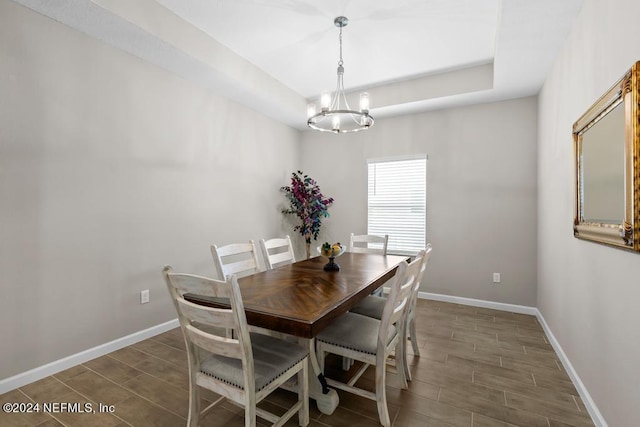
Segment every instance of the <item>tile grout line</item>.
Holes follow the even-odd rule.
[[[41,413],[45,414],[50,418],[48,418],[44,421],[35,425],[36,427],[45,423],[50,421],[50,419],[53,419],[61,424],[66,427],[67,427],[67,425],[59,419],[55,417],[52,413],[47,413],[43,412]],[[42,403],[40,402],[36,402],[36,400],[32,398],[23,391],[21,388],[15,389],[24,396],[30,401],[33,403]],[[66,386],[62,381],[57,378],[53,377],[53,375],[52,374],[51,378],[53,378],[59,382]]]
[[[63,382],[64,385],[68,387],[72,390],[85,398],[91,402],[99,404],[99,402],[97,402],[90,398],[86,395],[65,382]],[[82,364],[88,371],[93,372],[96,374],[117,385],[116,383],[105,377],[104,377],[90,368]],[[113,413],[110,415],[112,415],[126,424],[132,427],[135,427],[127,421]],[[115,408],[115,403],[114,406]]]
[[[129,388],[117,383],[109,378],[98,372],[92,369],[87,366],[84,367],[99,376],[117,386],[122,388],[148,402],[152,405],[160,408],[182,419],[186,419],[182,416],[168,409],[148,399]],[[139,371],[143,373],[134,377],[130,378],[124,382],[127,382],[144,374],[146,374],[155,378],[162,381],[159,377],[158,378],[143,371]],[[164,382],[174,387],[184,391],[184,390],[169,383],[163,381]],[[79,392],[74,389],[74,391]],[[68,387],[73,388],[67,385]],[[132,424],[126,423],[130,425]]]
[[[123,382],[127,382],[131,380],[139,377],[142,375],[146,374],[159,380],[162,380],[144,371],[126,363],[119,360],[107,354],[106,356],[118,363],[122,363],[122,364],[139,372],[140,373],[128,379]],[[86,369],[91,371],[111,381],[115,384],[121,386],[121,385],[103,375],[94,369],[89,367],[84,364],[83,365]],[[166,384],[171,384],[165,381],[164,381]]]
[[[342,409],[349,412],[359,416],[362,417],[363,417],[369,420],[375,420],[376,422],[380,420],[377,418],[371,418],[371,417],[364,414],[365,413],[360,413],[355,411],[351,409],[346,407],[342,407]],[[319,421],[324,417],[330,415],[323,414],[322,415],[318,420]],[[336,413],[334,412],[332,415],[333,415]],[[398,413],[401,411],[397,411]]]
[[[575,404],[578,409],[578,411],[582,412],[582,410],[579,405],[578,403],[575,395],[572,395],[573,400]]]
[[[83,397],[93,403],[97,403],[90,399],[86,396],[84,394],[80,393],[72,387],[69,386],[64,382],[58,378],[54,374],[49,377],[61,384],[82,396]],[[58,422],[64,426],[67,426],[62,420],[58,419],[55,415],[51,413],[47,413],[48,416]],[[37,401],[33,398],[32,398],[25,392],[19,388],[18,391],[24,395],[30,400],[35,403],[42,403]]]
[[[91,402],[95,404],[100,404],[100,402],[95,401],[88,396],[73,387],[65,382],[53,376],[53,377],[67,387],[84,398]],[[134,427],[134,426],[114,413],[109,413],[113,416],[128,425]],[[89,371],[93,372],[100,376],[102,376],[83,364],[80,364]],[[55,419],[60,422],[64,425],[62,421]],[[113,382],[107,378],[104,378],[111,382]],[[75,376],[70,378],[76,378],[78,375]],[[91,359],[94,360],[96,359]]]
[[[177,366],[182,368],[185,366],[177,364],[165,359],[148,352],[135,347],[135,344],[130,346],[129,347],[146,355],[162,361],[170,364],[173,366]],[[128,366],[140,370],[137,368],[135,368],[135,365],[132,365],[121,360],[110,355],[115,352],[113,352],[105,355],[115,360]]]
[[[181,349],[182,348],[177,348],[171,345],[165,343],[157,339],[156,339],[159,335],[163,335],[161,334],[154,336],[147,339],[159,344],[161,344],[166,347],[186,353],[186,351]],[[137,343],[136,343],[132,345],[139,344]],[[143,341],[139,341],[141,342],[145,341],[144,339]],[[171,331],[166,331],[169,332]]]
[[[564,406],[564,404],[560,404],[556,401],[545,400],[545,399],[538,396],[532,396],[524,394],[514,391],[509,391],[507,392],[515,396],[518,396],[524,399],[531,399],[547,404],[554,404],[557,406]],[[567,411],[576,411],[572,413],[575,415],[583,415],[584,413],[583,411],[566,408]],[[587,413],[585,416],[590,419],[591,419]],[[547,415],[542,415],[545,416]]]
[[[23,395],[28,399],[32,401],[34,404],[35,402],[35,400],[34,400],[28,395],[20,388],[18,388],[17,391]]]
[[[559,364],[557,359],[554,360],[554,361],[558,370],[562,372],[562,368],[561,368],[560,364]]]
[[[152,337],[145,340],[132,344],[131,347],[146,354],[154,355],[143,350],[136,346],[137,345],[145,341],[151,340],[151,341],[169,349],[179,351],[186,354],[187,352],[184,350],[178,349],[174,347],[164,343],[160,341],[154,340],[153,337]]]

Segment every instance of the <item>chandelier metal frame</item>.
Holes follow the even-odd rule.
[[[307,124],[312,129],[324,132],[331,132],[336,134],[343,133],[355,132],[368,129],[374,125],[374,118],[369,114],[369,94],[365,92],[360,94],[360,110],[354,110],[350,108],[346,98],[343,79],[344,73],[344,68],[342,38],[342,29],[348,25],[348,19],[342,15],[334,19],[334,25],[340,29],[339,36],[340,53],[337,70],[337,82],[336,89],[329,103],[330,97],[329,92],[324,92],[321,96],[321,111],[316,114],[316,105],[312,103],[308,105],[308,119]]]

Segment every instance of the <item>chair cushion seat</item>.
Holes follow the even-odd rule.
[[[273,337],[255,333],[250,333],[253,353],[256,391],[261,390],[289,369],[302,360],[309,354],[308,349],[296,344]],[[200,368],[201,372],[244,390],[244,382],[242,364],[242,360],[216,355],[211,355],[202,360]]]
[[[323,342],[337,346],[361,352],[375,355],[377,352],[377,340],[381,322],[376,319],[358,314],[347,312],[336,320],[319,334],[316,339]],[[388,344],[396,335],[396,327],[390,324],[388,332]]]
[[[355,313],[376,319],[381,319],[383,312],[387,299],[383,297],[369,295],[349,311]]]

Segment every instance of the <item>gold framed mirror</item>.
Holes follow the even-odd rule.
[[[573,132],[575,170],[575,202],[574,237],[640,252],[640,107],[639,84],[640,60],[574,123]]]

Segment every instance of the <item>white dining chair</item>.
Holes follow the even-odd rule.
[[[396,360],[397,365],[401,361],[407,379],[411,382],[411,374],[408,366],[406,346],[407,338],[411,341],[412,348],[414,355],[420,356],[415,324],[415,309],[420,285],[432,251],[432,244],[427,244],[418,275],[411,293],[407,311],[406,312],[404,340],[403,340],[405,360]],[[377,319],[381,319],[382,317],[387,298],[379,296],[369,295],[359,303],[350,309],[351,312]]]
[[[349,252],[375,254],[387,255],[388,239],[389,238],[388,234],[380,235],[356,235],[351,232],[348,250]],[[372,295],[382,296],[382,289],[380,288],[373,291]]]
[[[419,288],[432,252],[432,248],[431,244],[427,244],[423,261],[418,278],[412,291],[409,307],[407,313],[407,318],[406,325],[408,334],[404,334],[410,338],[414,355],[420,356],[420,354],[416,332],[415,325],[415,311],[419,292]],[[409,372],[407,370],[408,379],[411,379]],[[405,365],[408,370],[408,366],[405,363]]]
[[[380,320],[354,313],[348,312],[339,317],[320,333],[316,338],[317,352],[321,370],[324,374],[324,363],[325,353],[330,353],[362,362],[363,366],[345,383],[330,378],[326,379],[330,386],[376,401],[380,422],[384,427],[391,426],[386,397],[386,360],[394,351],[397,358],[404,359],[402,340],[404,328],[405,313],[422,261],[423,251],[417,258],[410,264],[403,262],[399,266]],[[362,389],[354,385],[370,365],[375,366],[375,392]],[[404,369],[398,367],[396,371],[403,388],[408,388]]]
[[[388,234],[382,235],[356,235],[351,232],[348,250],[349,252],[378,254],[385,255],[387,254],[388,238]]]
[[[281,426],[297,413],[299,426],[307,426],[309,421],[308,374],[308,349],[297,344],[264,335],[249,333],[241,295],[235,274],[222,281],[194,275],[174,273],[169,265],[163,269],[163,275],[176,309],[186,345],[189,364],[189,401],[188,426],[193,427],[213,408],[227,399],[244,408],[246,427],[256,426],[256,416],[268,420],[274,426]],[[293,377],[297,377],[298,400],[281,416],[277,416],[255,405]],[[184,297],[186,293],[230,300],[229,309],[213,308],[188,302]],[[201,386],[222,396],[201,412],[199,390]],[[233,329],[235,338],[224,336],[224,329]]]
[[[267,269],[272,269],[277,267],[295,262],[295,258],[291,241],[288,235],[283,238],[260,239],[259,243],[261,250]]]
[[[229,275],[233,274],[238,277],[242,277],[260,272],[258,257],[254,241],[252,239],[247,243],[234,243],[219,247],[216,245],[211,245],[211,251],[214,263],[219,280],[223,280]]]
[[[388,238],[388,234],[382,235],[372,235],[368,234],[364,235],[357,235],[351,232],[348,248],[348,252],[387,255]],[[353,360],[347,358],[343,358],[342,365],[342,369],[346,371],[353,365]],[[382,296],[382,287],[381,287],[372,291],[370,295]]]

